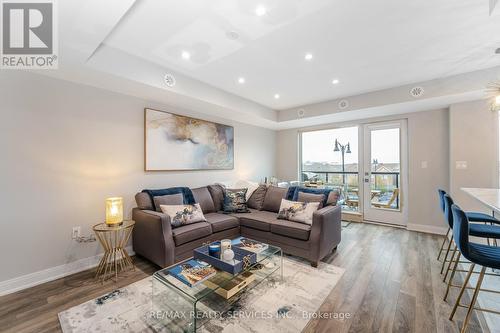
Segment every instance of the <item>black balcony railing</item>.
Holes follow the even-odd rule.
[[[302,170],[302,181],[312,180],[314,179],[305,179],[304,175],[310,174],[323,175],[326,177],[318,177],[317,180],[321,180],[326,183],[330,183],[330,180],[332,180],[332,177],[328,175],[339,175],[341,176],[345,174],[346,175],[358,175],[358,172],[353,172],[345,171],[347,172],[337,171],[314,171]]]
[[[349,192],[350,190],[359,186],[359,172],[353,171],[348,171],[344,172],[340,171],[324,171],[302,170],[302,181],[322,181],[326,185],[330,185],[342,187]],[[393,172],[371,172],[371,177],[370,182],[372,185],[372,190],[380,191],[380,196],[390,196],[395,189],[399,189],[400,179],[400,172],[395,171]],[[399,208],[399,195],[397,195],[395,202],[395,208]],[[390,179],[387,179],[383,176],[390,176]]]

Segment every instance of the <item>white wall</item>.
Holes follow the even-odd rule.
[[[498,188],[498,113],[489,109],[488,101],[474,101],[450,106],[450,163],[449,167],[450,183],[450,191],[455,202],[459,204],[462,209],[492,213],[486,207],[462,191],[461,187],[475,187]],[[481,293],[478,301],[480,307],[494,309],[500,306],[497,295],[486,293]],[[497,315],[485,313],[485,318],[489,328],[499,327],[500,323]],[[498,279],[486,277],[483,287],[494,290],[500,289]],[[468,163],[466,169],[456,169],[456,161],[464,161]],[[484,239],[474,238],[473,242],[485,243]]]
[[[449,167],[450,183],[450,190],[455,202],[467,210],[480,210],[488,212],[482,204],[461,191],[461,187],[477,187],[494,188],[498,187],[498,113],[489,109],[488,101],[474,101],[450,106],[450,163]],[[466,169],[456,169],[456,161],[464,161],[468,164]]]
[[[409,184],[408,203],[408,227],[413,230],[437,233],[446,232],[447,227],[444,220],[443,215],[439,207],[437,189],[441,188],[447,190],[449,185],[449,180],[447,167],[449,163],[448,151],[449,147],[449,134],[448,109],[416,113],[408,115]],[[427,161],[427,168],[422,168],[422,162]]]
[[[417,230],[422,230],[430,232],[441,232],[444,228],[442,215],[439,209],[437,198],[437,188],[448,188],[448,109],[441,109],[425,112],[411,113],[397,117],[397,116],[377,118],[350,123],[339,123],[307,128],[278,131],[277,143],[277,172],[280,179],[289,180],[298,179],[298,147],[297,143],[299,130],[340,127],[352,124],[359,124],[394,119],[408,119],[408,146],[409,166],[408,171],[409,175],[408,208],[408,225]],[[427,168],[422,168],[422,161],[427,161]]]
[[[92,225],[102,222],[104,218],[104,198],[111,196],[123,196],[126,204],[125,210],[128,217],[135,204],[133,197],[136,192],[144,188],[161,188],[173,186],[200,186],[219,181],[242,178],[260,180],[275,173],[276,135],[274,131],[227,121],[184,110],[94,88],[20,71],[3,71],[0,75],[0,146],[1,150],[0,175],[1,198],[0,203],[1,218],[0,223],[0,282],[9,279],[98,254],[102,251],[96,243],[78,244],[71,240],[71,226],[82,226],[83,234],[90,235]],[[143,172],[143,107],[170,111],[233,125],[235,132],[235,169],[228,171],[159,172],[149,173]]]

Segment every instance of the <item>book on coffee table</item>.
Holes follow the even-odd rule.
[[[168,273],[176,278],[188,286],[192,287],[216,275],[217,272],[216,269],[209,264],[200,260],[192,259],[176,266],[175,266],[168,270]]]
[[[215,290],[216,293],[225,298],[228,299],[247,287],[251,282],[255,280],[256,276],[252,272],[246,271],[234,278],[231,278],[231,274],[225,272],[221,274],[207,280],[203,282],[208,288]]]
[[[256,253],[260,253],[268,249],[269,245],[261,242],[243,237],[241,237],[234,240],[233,241],[232,246]]]

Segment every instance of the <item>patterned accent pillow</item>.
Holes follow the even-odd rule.
[[[245,213],[250,212],[247,205],[246,199],[246,195],[247,189],[245,188],[243,189],[225,189],[224,193],[223,212],[226,213]]]
[[[291,221],[303,223],[307,224],[312,225],[313,213],[318,210],[320,202],[309,202],[309,203],[293,201],[282,199],[278,215],[278,219],[283,219]]]
[[[197,203],[193,205],[161,205],[160,207],[163,213],[169,216],[172,227],[177,227],[193,223],[207,221],[203,214],[200,204]]]

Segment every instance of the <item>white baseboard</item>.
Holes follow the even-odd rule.
[[[81,259],[76,261],[50,268],[18,277],[0,282],[0,296],[6,295],[18,291],[51,281],[76,273],[96,267],[104,254],[100,254],[95,256]],[[132,246],[127,247],[127,251],[130,255],[134,254]]]
[[[408,224],[407,226],[407,230],[433,234],[441,235],[445,235],[447,231],[447,227],[432,226],[428,225],[412,224]]]

